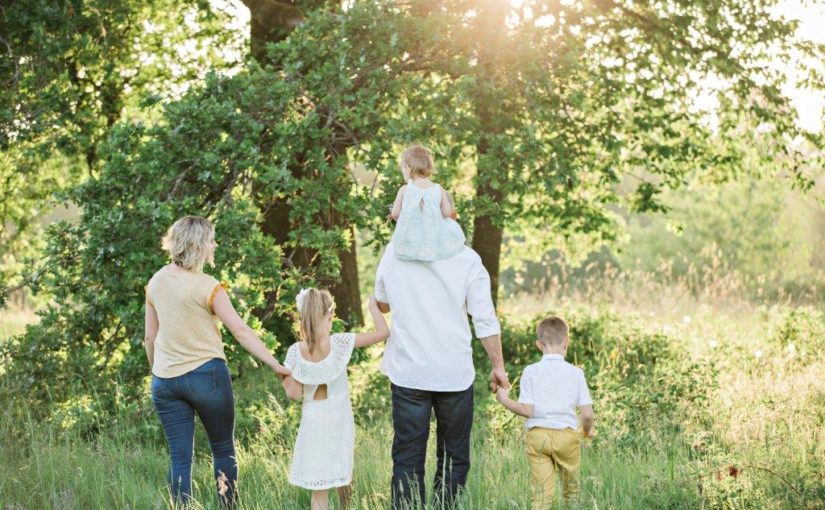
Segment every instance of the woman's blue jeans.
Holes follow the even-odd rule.
[[[221,359],[212,359],[195,369],[178,377],[164,378],[153,376],[151,389],[153,403],[162,424],[167,440],[171,459],[168,480],[171,493],[176,505],[187,503],[191,496],[191,479],[194,445],[195,413],[199,416],[207,434],[212,452],[214,473],[219,499],[224,506],[233,507],[237,499],[237,479],[238,473],[234,443],[234,398],[230,376],[226,363]]]

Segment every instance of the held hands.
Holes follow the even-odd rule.
[[[497,392],[499,388],[506,389],[509,393],[510,385],[507,374],[503,367],[494,367],[491,371],[491,392]]]
[[[499,403],[503,403],[503,400],[508,399],[509,399],[509,396],[510,390],[503,387],[498,387],[495,393],[496,393],[496,399]]]
[[[282,380],[292,375],[291,371],[276,361],[274,366],[271,367],[277,376]]]

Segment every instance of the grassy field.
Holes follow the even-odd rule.
[[[698,304],[689,308],[651,309],[642,314],[630,312],[624,304],[591,306],[559,305],[555,300],[519,297],[501,304],[508,321],[504,339],[510,377],[515,379],[524,365],[538,359],[529,342],[532,319],[550,310],[570,317],[574,340],[568,358],[584,366],[594,394],[598,436],[583,449],[583,480],[581,500],[571,507],[591,509],[825,509],[825,354],[825,316],[808,308],[753,307],[733,313]],[[141,412],[91,433],[75,424],[90,417],[57,410],[51,419],[40,423],[27,417],[24,400],[5,407],[0,423],[0,439],[7,475],[0,479],[0,509],[168,508],[164,482],[167,458],[163,438],[147,401]],[[285,405],[285,397],[268,374],[252,372],[236,382],[242,509],[309,508],[309,494],[287,484],[291,444],[298,420],[298,407]],[[460,509],[529,509],[528,473],[522,446],[522,420],[504,412],[483,389],[487,366],[479,356],[471,474]],[[353,509],[388,508],[391,434],[386,379],[376,373],[375,358],[350,369],[358,430]],[[199,427],[196,447],[195,492],[199,507],[215,508],[208,448]]]

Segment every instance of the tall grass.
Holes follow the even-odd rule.
[[[110,431],[90,443],[78,438],[60,434],[36,424],[31,424],[30,435],[4,451],[8,475],[0,483],[0,495],[6,508],[40,509],[45,508],[75,509],[106,508],[168,508],[169,503],[164,486],[166,452],[164,446],[135,441],[122,431]],[[608,445],[583,449],[582,507],[627,509],[650,508],[697,508],[698,496],[692,486],[695,474],[689,460],[689,448],[677,441],[662,451],[615,450]],[[459,509],[508,508],[529,508],[528,477],[520,434],[498,438],[488,435],[483,424],[478,423],[472,446],[472,465],[466,494]],[[254,440],[238,449],[242,509],[304,509],[309,507],[309,493],[288,485],[289,453],[262,440]],[[389,500],[391,426],[386,421],[358,431],[353,509],[387,508]],[[198,503],[195,508],[216,508],[208,448],[198,448],[192,490]],[[434,470],[434,454],[430,451],[428,473]]]

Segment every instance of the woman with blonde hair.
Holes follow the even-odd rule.
[[[214,265],[215,238],[213,225],[206,219],[188,215],[175,222],[163,238],[163,246],[173,260],[154,274],[146,287],[145,310],[145,347],[153,375],[151,388],[153,403],[166,435],[171,458],[168,483],[175,506],[190,501],[195,415],[199,416],[209,439],[219,500],[224,506],[233,507],[237,501],[237,466],[234,443],[234,397],[220,330],[220,323],[225,324],[241,346],[269,367],[281,378],[291,374],[271,354],[255,333],[237,314],[222,283],[201,270],[205,264]]]

